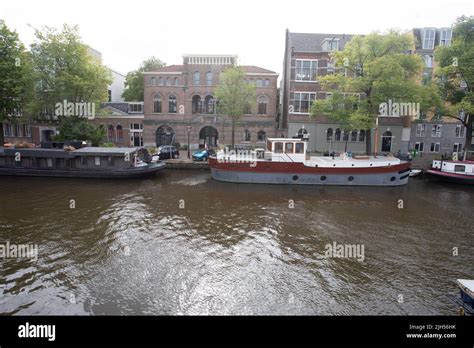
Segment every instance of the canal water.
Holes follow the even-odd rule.
[[[447,299],[447,294],[456,292],[456,278],[474,278],[474,187],[436,184],[417,179],[411,180],[407,186],[390,188],[244,185],[215,182],[207,171],[169,171],[155,178],[125,181],[1,177],[0,182],[0,244],[37,246],[37,258],[4,257],[0,262],[0,314],[162,315],[227,314],[403,315],[456,314],[457,308]],[[328,255],[329,246],[358,246],[361,253]]]

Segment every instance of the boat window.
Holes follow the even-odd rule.
[[[293,153],[294,144],[292,143],[286,143],[285,146],[285,153]]]
[[[81,165],[83,166],[87,166],[87,157],[83,156],[81,156]]]
[[[108,166],[114,166],[114,157],[110,156],[108,158]]]
[[[304,153],[304,144],[302,143],[296,143],[295,146],[295,153],[300,154],[300,153]]]
[[[455,165],[454,170],[456,172],[465,172],[465,165]]]
[[[52,158],[47,158],[47,167],[51,168],[52,166],[53,168],[53,162]]]
[[[275,145],[275,151],[273,152],[278,153],[283,153],[283,143],[281,142],[276,142]]]
[[[269,140],[267,143],[267,151],[271,151],[272,149],[271,148],[272,144]]]
[[[100,166],[101,164],[101,158],[98,156],[97,155],[94,159],[95,163],[96,166]]]

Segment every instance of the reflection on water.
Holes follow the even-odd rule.
[[[472,210],[474,202],[474,188],[444,185],[414,180],[404,187],[384,188],[311,187],[231,184],[213,181],[208,172],[171,171],[153,179],[126,181],[29,178],[0,178],[0,242],[38,245],[38,260],[18,259],[0,259],[0,313],[7,314],[367,314],[456,314],[456,309],[446,298],[447,293],[454,291],[456,278],[474,278]],[[345,244],[364,244],[365,260],[325,257],[325,246],[334,242]],[[453,256],[454,247],[459,248],[459,256]],[[69,208],[73,199],[77,208]],[[397,302],[401,293],[404,303]],[[402,199],[403,209],[397,208]]]

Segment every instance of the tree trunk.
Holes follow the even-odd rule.
[[[468,126],[466,128],[464,150],[464,161],[467,157],[467,151],[471,151],[472,137],[473,124],[471,114],[468,114],[466,115],[467,119],[467,124]]]
[[[371,150],[372,145],[371,136],[371,129],[367,129],[369,130],[366,130],[366,155],[370,155],[372,151]]]
[[[232,149],[234,149],[235,143],[235,121],[236,120],[232,119],[232,126],[231,135]]]
[[[4,145],[4,132],[3,123],[4,122],[0,121],[0,147],[3,147]]]

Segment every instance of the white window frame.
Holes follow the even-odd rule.
[[[415,150],[422,153],[424,152],[424,142],[416,142],[415,145]]]
[[[434,142],[436,143],[431,143],[430,146],[430,153],[439,153],[440,151],[440,142]],[[432,148],[434,148],[434,149],[433,151]],[[437,151],[436,149],[437,147]],[[434,144],[434,147],[433,146]]]
[[[451,46],[452,34],[452,29],[450,28],[441,28],[440,33],[440,46]]]
[[[434,46],[436,34],[436,28],[423,28],[421,32],[422,45],[422,49],[434,49]]]
[[[94,165],[96,166],[100,166],[101,164],[101,157],[99,156],[95,156],[94,159]]]
[[[462,144],[460,143],[454,143],[453,145],[453,153],[457,152],[457,153],[461,152],[462,148]],[[455,148],[458,150],[454,150]]]
[[[295,81],[302,82],[316,82],[318,81],[317,76],[318,78],[318,68],[319,64],[317,59],[296,59],[295,62]],[[301,77],[305,75],[303,73],[304,67],[304,62],[310,62],[310,65],[309,72],[310,70],[309,79],[305,79]],[[298,74],[298,62],[301,62],[300,72]],[[312,79],[313,75],[316,76],[314,80]],[[300,78],[297,77],[300,76]]]
[[[465,129],[464,125],[456,125],[455,134],[455,138],[464,138],[465,133]]]
[[[425,137],[426,135],[426,124],[417,124],[416,129],[416,137]]]
[[[442,135],[442,125],[436,124],[434,125],[432,125],[431,136],[432,137],[436,138],[440,138]]]
[[[297,100],[294,98],[291,101],[292,104],[294,109],[293,110],[293,114],[296,114],[309,115],[309,110],[311,107],[311,102],[315,100],[316,100],[316,92],[309,92],[299,91],[295,91],[294,93],[294,97],[298,94],[300,95],[299,101],[300,109],[301,111],[301,103],[303,99],[302,96],[303,94],[307,94],[309,95],[308,99],[309,101],[308,112],[306,112],[296,111],[296,110],[294,102],[295,101]],[[314,95],[314,98],[312,99],[311,100],[311,95]]]
[[[339,38],[327,38],[323,40],[322,47],[323,51],[328,52],[336,51],[339,50]]]

